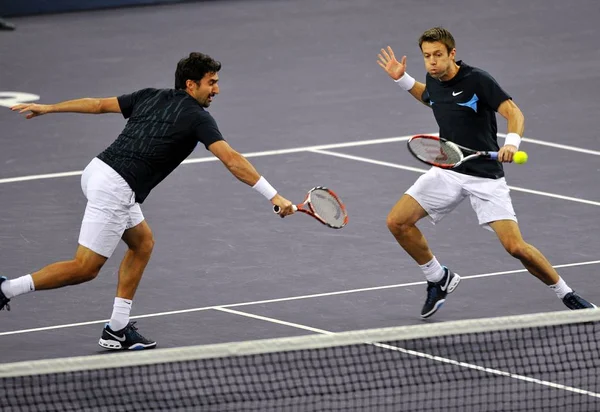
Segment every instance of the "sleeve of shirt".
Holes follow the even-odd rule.
[[[225,140],[222,135],[213,117],[207,112],[203,112],[202,114],[193,126],[193,130],[196,137],[198,141],[202,143],[207,149],[211,144],[221,140]]]
[[[421,99],[424,103],[429,104],[431,102],[429,93],[427,89],[425,89],[421,96]]]
[[[427,105],[431,105],[431,100],[430,95],[427,88],[429,81],[429,74],[427,74],[425,80],[425,88],[421,96],[421,101],[427,104]]]
[[[489,107],[495,111],[496,111],[502,102],[513,98],[501,88],[497,82],[491,75],[486,72],[482,71],[479,76],[479,85],[481,96],[485,102]]]
[[[117,97],[118,102],[121,110],[121,112],[124,118],[127,119],[132,115],[134,107],[139,101],[141,96],[145,94],[149,89],[143,89],[137,91],[130,94],[125,94]]]

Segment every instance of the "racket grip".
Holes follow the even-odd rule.
[[[280,207],[278,205],[274,205],[273,208],[273,212],[277,214],[279,214],[280,210]],[[295,211],[299,210],[298,209],[296,205],[292,205],[293,210]]]
[[[498,152],[489,152],[488,154],[491,159],[496,160],[498,159]]]

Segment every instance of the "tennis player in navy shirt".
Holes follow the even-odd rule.
[[[582,309],[596,307],[571,289],[539,250],[524,241],[519,228],[501,162],[511,162],[520,144],[524,129],[524,116],[512,99],[486,71],[456,60],[455,40],[450,32],[444,28],[436,27],[424,32],[418,40],[427,72],[425,84],[418,82],[406,72],[406,55],[397,60],[391,47],[381,50],[377,62],[397,84],[424,105],[431,108],[438,124],[440,137],[474,150],[499,151],[498,160],[478,159],[467,162],[452,170],[433,167],[419,178],[404,194],[391,210],[387,218],[387,226],[399,244],[419,265],[427,280],[427,294],[421,313],[422,318],[430,317],[442,306],[448,294],[454,291],[460,282],[459,276],[438,262],[415,223],[427,216],[436,224],[467,197],[477,215],[480,225],[495,232],[507,252],[520,261],[528,271],[552,289],[569,309]],[[507,120],[508,133],[504,145],[500,147],[497,141],[496,111]]]
[[[84,98],[50,105],[34,104],[20,104],[11,108],[30,119],[44,114],[64,112],[97,114],[104,113],[120,113],[128,120],[124,129],[115,141],[87,165],[81,177],[81,186],[87,202],[74,259],[51,264],[33,273],[10,280],[0,276],[0,309],[9,308],[8,303],[13,297],[38,290],[53,289],[89,281],[95,278],[105,263],[111,256],[120,240],[124,241],[128,248],[120,266],[117,291],[110,320],[103,329],[99,344],[106,349],[147,349],[156,347],[156,342],[141,335],[130,319],[132,301],[154,246],[153,234],[144,217],[140,206],[155,187],[189,156],[199,142],[217,157],[236,178],[252,187],[281,209],[281,217],[294,213],[291,202],[281,196],[244,156],[237,152],[225,141],[213,117],[206,111],[219,91],[219,75],[221,63],[202,53],[192,53],[177,63],[174,89],[144,89],[117,97],[103,98]]]

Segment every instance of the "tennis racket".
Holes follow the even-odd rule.
[[[310,215],[323,224],[331,228],[340,229],[344,227],[348,222],[348,216],[344,205],[336,194],[328,188],[319,186],[309,190],[303,202],[297,205],[293,205],[294,210]],[[280,210],[279,206],[273,205],[273,211],[278,214]]]
[[[442,168],[450,169],[455,168],[468,161],[479,158],[497,160],[498,156],[498,152],[492,151],[477,151],[464,147],[440,137],[428,135],[416,135],[409,139],[407,145],[410,152],[415,158],[427,164]]]

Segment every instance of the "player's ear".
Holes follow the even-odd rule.
[[[190,89],[193,90],[196,83],[196,82],[190,79],[187,79],[186,82],[186,89]]]
[[[449,56],[451,59],[455,59],[456,51],[456,49],[454,48],[449,52]]]

